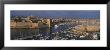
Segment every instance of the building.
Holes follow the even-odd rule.
[[[100,26],[96,25],[98,26],[96,26],[92,25],[94,26],[89,26],[85,27],[87,28],[87,31],[100,31]]]
[[[42,22],[43,23],[47,24],[49,28],[50,26],[51,28],[51,19],[43,19]]]
[[[32,27],[32,23],[30,22],[17,22],[16,24],[16,28],[28,28]]]
[[[80,31],[100,31],[100,26],[98,25],[88,25],[86,26],[80,25],[76,26],[75,25],[75,30]]]
[[[29,28],[39,28],[38,23],[32,23],[32,26]]]
[[[16,26],[16,22],[13,20],[11,20],[10,25],[11,28],[15,28]]]

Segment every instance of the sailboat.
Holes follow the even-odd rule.
[[[58,25],[54,25],[54,28],[58,28]]]

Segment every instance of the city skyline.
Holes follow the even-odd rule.
[[[36,11],[30,10],[12,10],[10,15],[11,15],[10,27],[11,31],[11,40],[100,40],[100,11],[98,10],[34,10]],[[13,18],[14,17],[16,18]]]
[[[47,17],[45,16],[53,18],[61,17],[65,17],[72,18],[73,17],[78,18],[76,17],[83,18],[100,18],[100,11],[98,10],[11,10],[11,17],[14,16],[32,16],[30,15],[34,16],[45,17]]]

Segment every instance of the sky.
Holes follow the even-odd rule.
[[[44,17],[48,16],[53,18],[62,17],[68,16],[68,18],[76,17],[83,18],[100,18],[100,10],[11,10],[11,16],[37,16]]]

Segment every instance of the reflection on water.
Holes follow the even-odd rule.
[[[50,33],[50,29],[48,28],[36,29],[20,29],[16,28],[18,29],[11,29],[11,39],[14,39],[26,37],[30,37],[36,35],[42,34],[42,36],[48,36]]]
[[[88,36],[88,32],[87,34],[86,32],[87,36],[83,35],[85,36],[81,35],[77,35],[73,33],[75,32],[71,32],[67,30],[70,29],[70,28],[76,26],[74,25],[62,25],[58,26],[56,25],[50,28],[46,28],[34,29],[17,29],[19,28],[15,29],[11,29],[11,40],[34,40],[32,39],[37,40],[91,40],[95,39],[99,40],[100,39],[99,32],[90,32]]]

